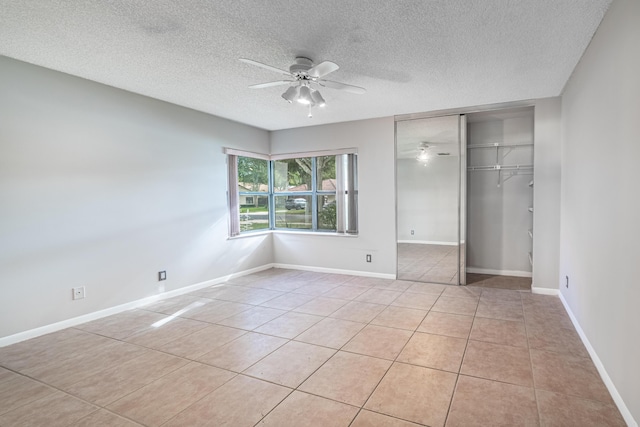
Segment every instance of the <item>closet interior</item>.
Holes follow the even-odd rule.
[[[503,276],[515,276],[530,279],[518,280],[522,284],[531,285],[533,258],[533,205],[534,107],[474,113],[467,115],[467,209],[466,272],[469,285],[481,280],[495,280]]]

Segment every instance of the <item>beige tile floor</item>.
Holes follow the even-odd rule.
[[[421,425],[434,426],[623,426],[623,421],[558,298],[521,291],[474,287],[461,287],[273,269],[71,328],[0,349],[0,426],[412,426]]]
[[[532,278],[522,277],[507,276],[467,273],[466,277],[467,285],[478,287],[527,291],[531,290]]]

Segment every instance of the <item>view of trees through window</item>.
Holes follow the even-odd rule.
[[[240,211],[240,232],[249,231],[269,228],[269,164],[268,160],[238,156],[238,188]]]
[[[238,187],[240,223],[241,232],[265,229],[292,229],[326,231],[337,231],[337,215],[336,196],[337,192],[336,171],[336,160],[340,156],[330,155],[327,156],[294,158],[270,161],[248,157],[238,156]]]

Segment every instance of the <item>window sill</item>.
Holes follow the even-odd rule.
[[[336,237],[357,238],[358,234],[335,233],[331,232],[311,232],[307,231],[281,230],[269,230],[265,231],[259,231],[251,233],[241,234],[237,236],[231,236],[227,238],[227,240],[244,239],[242,238],[265,236],[265,235],[274,234],[298,235],[311,236],[325,236]]]
[[[340,237],[355,238],[359,236],[356,234],[351,234],[331,232],[313,232],[301,230],[300,231],[290,230],[272,230],[273,233],[278,234],[298,235],[319,236],[323,236]]]

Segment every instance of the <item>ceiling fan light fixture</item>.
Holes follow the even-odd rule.
[[[313,103],[313,100],[311,95],[311,91],[308,86],[304,85],[306,86],[301,86],[299,92],[297,99],[298,102],[305,105],[309,105]]]
[[[286,100],[287,102],[292,103],[297,97],[297,87],[293,86],[291,86],[282,94],[282,98]]]
[[[327,106],[326,105],[326,103],[324,99],[318,90],[312,90],[311,95],[314,105],[321,107]]]
[[[415,159],[421,162],[425,162],[425,163],[429,161],[430,157],[426,150],[427,149],[421,149],[419,153]]]

